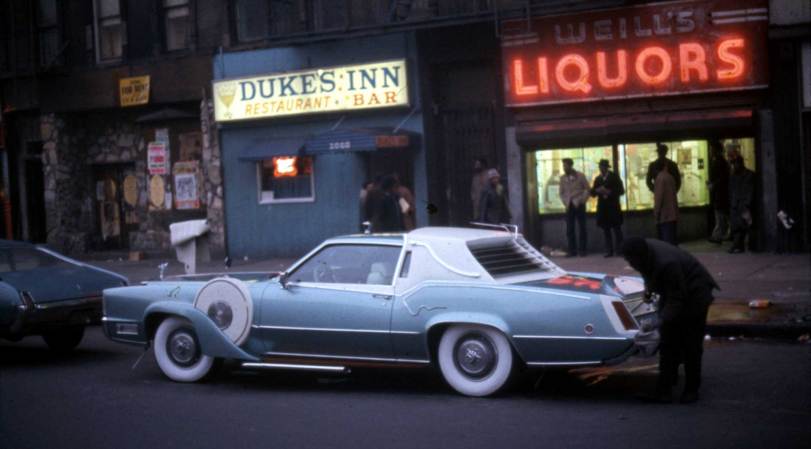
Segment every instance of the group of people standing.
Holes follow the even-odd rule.
[[[724,156],[724,148],[718,140],[710,143],[711,152],[710,173],[708,184],[710,191],[710,201],[714,212],[715,226],[708,241],[719,245],[725,240],[732,240],[733,244],[729,250],[730,253],[739,253],[745,251],[746,238],[753,224],[752,213],[754,197],[755,179],[754,173],[745,167],[744,160],[737,148],[733,146],[728,147],[726,160]]]
[[[392,173],[378,176],[373,180],[364,182],[360,194],[360,205],[362,229],[363,231],[363,223],[368,223],[371,232],[406,232],[412,230],[416,227],[415,214],[415,201],[413,193],[406,186],[402,185],[398,174]]]

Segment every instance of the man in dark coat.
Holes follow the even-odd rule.
[[[701,374],[701,362],[708,309],[713,299],[713,290],[719,288],[716,282],[704,266],[690,254],[676,247],[657,240],[632,237],[625,240],[622,248],[623,256],[631,266],[642,274],[647,292],[656,293],[660,296],[658,311],[660,322],[660,350],[659,373],[655,394],[649,398],[659,402],[672,402],[672,387],[677,382],[679,362],[683,360],[685,367],[685,384],[681,402],[690,403],[697,401]]]
[[[623,238],[622,230],[623,216],[620,204],[620,198],[625,192],[622,181],[617,174],[609,170],[610,164],[608,160],[602,159],[599,163],[600,174],[594,179],[592,188],[590,192],[592,196],[597,196],[597,226],[603,229],[605,241],[606,252],[605,257],[613,257],[615,248],[620,251]]]
[[[744,252],[746,236],[752,224],[752,213],[755,177],[753,172],[745,167],[743,157],[737,156],[732,161],[732,173],[729,179],[730,203],[730,225],[733,241],[733,245],[728,252],[733,253],[737,253]]]
[[[391,175],[387,175],[382,178],[380,185],[380,193],[375,195],[375,205],[371,212],[370,220],[372,227],[372,232],[400,232],[404,231],[403,221],[399,201],[399,197],[396,192],[397,181],[395,177]]]
[[[657,144],[657,150],[658,158],[649,164],[646,179],[646,184],[651,192],[654,192],[654,182],[661,169],[661,164],[665,164],[670,175],[674,177],[676,192],[680,191],[681,183],[681,174],[676,163],[674,161],[667,158],[668,147],[663,144]]]
[[[509,207],[506,192],[504,187],[500,182],[500,175],[496,169],[488,169],[487,174],[489,183],[486,189],[482,192],[479,204],[479,221],[483,223],[497,224],[510,223],[512,217]]]
[[[723,155],[723,146],[720,141],[715,140],[710,142],[710,147],[711,151],[710,156],[709,176],[708,185],[710,193],[710,202],[714,212],[715,225],[711,235],[709,241],[713,243],[720,244],[724,239],[728,230],[729,222],[729,205],[730,201],[729,192],[730,167]]]

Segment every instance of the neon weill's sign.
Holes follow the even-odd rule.
[[[603,100],[717,91],[763,88],[768,85],[766,44],[767,40],[768,12],[765,0],[716,0],[675,2],[544,18],[532,21],[529,30],[525,21],[506,22],[502,45],[508,105],[517,106]]]

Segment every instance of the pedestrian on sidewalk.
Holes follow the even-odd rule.
[[[395,189],[397,184],[396,179],[391,175],[385,175],[380,182],[380,192],[375,194],[375,200],[376,202],[369,220],[372,225],[372,232],[402,232],[404,229],[400,204],[398,195]]]
[[[512,218],[507,197],[506,190],[500,182],[500,173],[495,169],[488,169],[487,174],[489,183],[486,189],[482,192],[479,204],[479,216],[478,221],[483,223],[498,224],[510,223]]]
[[[559,181],[559,193],[560,199],[566,210],[566,229],[568,244],[568,250],[567,257],[582,256],[586,256],[587,240],[586,219],[586,203],[590,196],[590,186],[584,174],[575,170],[572,158],[563,158],[562,163],[564,172]],[[579,229],[579,242],[575,235],[575,223]]]
[[[620,204],[620,198],[625,192],[622,181],[617,174],[609,170],[610,164],[607,159],[601,159],[598,165],[600,173],[594,180],[590,194],[597,197],[597,225],[603,230],[605,242],[605,257],[613,257],[615,250],[619,251],[621,247],[623,238],[622,228],[623,216]]]
[[[676,246],[677,239],[678,203],[677,194],[678,188],[674,177],[670,172],[670,168],[668,164],[659,160],[653,169],[657,170],[654,186],[654,214],[657,226],[657,237],[661,240]]]
[[[732,160],[732,173],[729,180],[730,202],[730,224],[733,241],[733,246],[730,248],[729,253],[740,253],[745,251],[745,241],[753,223],[752,212],[754,189],[754,173],[745,167],[743,158],[739,156]]]
[[[401,183],[401,179],[398,173],[393,173],[396,183],[395,191],[399,198],[398,200],[402,217],[404,230],[407,232],[416,228],[416,207],[414,195],[409,188]]]
[[[724,149],[722,143],[717,140],[710,141],[711,157],[709,169],[709,178],[707,183],[710,194],[710,201],[714,215],[714,228],[709,239],[710,243],[721,244],[726,237],[729,231],[729,205],[730,201],[729,188],[730,166],[723,154]]]
[[[674,177],[676,193],[680,190],[681,184],[681,174],[676,163],[672,160],[666,157],[669,150],[666,144],[657,144],[657,152],[658,158],[649,164],[646,179],[646,184],[651,192],[655,191],[654,185],[655,179],[660,171],[661,164],[666,164],[669,173]]]
[[[659,295],[658,314],[660,321],[660,346],[659,373],[654,394],[644,398],[658,402],[672,402],[672,387],[677,384],[679,363],[683,362],[685,366],[685,383],[680,402],[689,403],[697,401],[701,378],[701,369],[703,346],[708,309],[713,300],[713,289],[719,289],[718,285],[705,267],[693,256],[685,251],[657,240],[632,237],[625,240],[622,249],[623,256],[633,268],[640,272],[645,282],[646,294],[655,293]]]
[[[487,188],[489,183],[487,161],[485,158],[479,158],[474,161],[473,168],[473,173],[471,183],[471,197],[473,212],[472,216],[474,221],[480,219],[480,211],[479,206],[482,194]]]

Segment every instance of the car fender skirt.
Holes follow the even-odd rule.
[[[145,310],[143,322],[147,323],[150,316],[157,314],[178,316],[187,319],[192,323],[202,351],[206,355],[221,358],[239,359],[245,361],[260,361],[256,357],[251,355],[232,343],[230,339],[204,314],[189,303],[166,302],[153,303]]]

